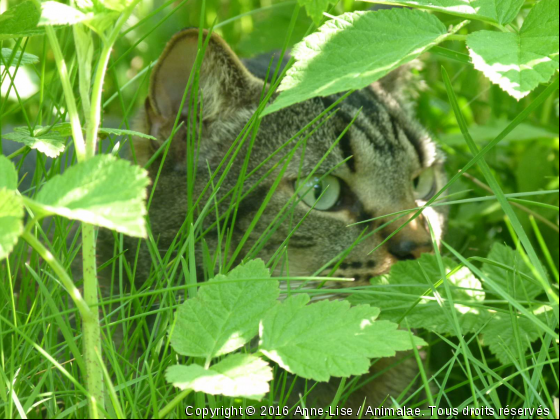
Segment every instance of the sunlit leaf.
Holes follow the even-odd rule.
[[[419,10],[399,9],[346,13],[327,22],[315,33],[307,37],[295,46],[292,55],[297,61],[288,71],[279,88],[282,92],[265,110],[265,115],[299,102],[318,96],[326,96],[347,90],[364,88],[401,65],[412,60],[433,46],[443,41],[449,34],[444,24],[431,14]]]
[[[24,210],[20,198],[15,191],[5,188],[0,188],[0,260],[1,260],[7,257],[17,242],[19,237],[23,231],[23,222]]]
[[[352,375],[360,375],[369,371],[371,358],[394,356],[396,352],[412,349],[412,342],[409,332],[397,329],[397,324],[386,321],[377,321],[379,309],[364,305],[351,307],[349,301],[323,301],[309,305],[310,297],[306,294],[299,294],[288,298],[280,305],[272,309],[261,323],[260,332],[261,340],[259,348],[261,352],[287,370],[304,378],[327,382],[331,376],[340,377],[348,377]],[[425,345],[423,340],[413,337],[414,345]]]
[[[18,178],[16,169],[14,164],[8,159],[4,156],[0,155],[0,188],[6,188],[10,190],[17,190],[17,182]]]
[[[117,11],[122,11],[127,8],[130,4],[132,4],[133,0],[100,0],[98,1],[106,7],[106,8]]]
[[[31,148],[43,153],[49,157],[54,158],[60,155],[65,149],[65,143],[69,134],[67,133],[58,131],[55,126],[54,128],[37,126],[31,133],[27,127],[16,127],[12,133],[3,134],[2,137],[5,139],[17,142],[22,143]]]
[[[265,361],[252,355],[244,354],[234,354],[227,357],[207,370],[198,365],[194,364],[188,366],[180,365],[171,366],[166,371],[166,380],[181,389],[191,389],[197,392],[203,392],[207,394],[246,398],[260,401],[269,390],[269,383],[273,378],[272,369]]]
[[[110,155],[99,155],[69,168],[62,175],[58,175],[50,179],[42,188],[35,200],[42,205],[42,210],[48,214],[54,214],[111,229],[131,236],[142,237],[146,235],[145,219],[146,211],[145,200],[149,181],[146,171],[130,162],[118,159]]]
[[[467,44],[475,68],[481,71],[494,83],[498,85],[510,95],[519,100],[527,95],[540,84],[548,82],[559,67],[559,0],[542,0],[536,4],[527,17],[519,33],[511,32],[485,31],[479,31],[469,34],[467,38]]]
[[[0,16],[0,41],[14,38],[27,37],[44,34],[44,30],[37,27],[40,17],[40,12],[37,6],[31,1],[25,1],[25,2],[12,6]]]
[[[183,355],[210,359],[233,351],[244,345],[257,334],[259,323],[264,315],[275,303],[279,295],[278,282],[273,280],[265,280],[271,277],[262,260],[253,260],[230,271],[227,276],[218,275],[206,285],[200,288],[195,298],[186,300],[177,312],[177,320],[171,338],[172,345],[176,352]]]
[[[524,3],[524,0],[387,0],[365,0],[373,3],[382,4],[400,5],[420,8],[447,13],[469,19],[475,19],[504,25],[511,22],[516,17]]]
[[[113,26],[115,22],[120,16],[120,12],[112,11],[103,12],[97,13],[91,18],[82,22],[94,31],[99,34],[103,34],[105,31]]]
[[[442,285],[436,289],[446,307],[442,307],[432,292],[434,285],[442,278],[436,256],[427,254],[416,260],[402,261],[392,266],[389,274],[372,279],[372,288],[362,293],[353,295],[349,298],[352,303],[366,303],[381,308],[381,318],[396,322],[404,322],[403,317],[406,313],[406,321],[411,328],[424,328],[441,333],[454,333],[455,331],[445,289]],[[452,295],[454,300],[456,315],[463,332],[469,332],[474,330],[479,326],[483,324],[487,314],[478,308],[485,295],[480,282],[467,268],[463,268],[449,276]],[[458,265],[449,259],[444,257],[443,263],[448,274]]]
[[[42,11],[39,26],[56,25],[73,25],[89,18],[89,15],[82,12],[70,6],[54,1],[46,1],[41,4]]]

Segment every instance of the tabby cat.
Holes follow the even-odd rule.
[[[365,89],[353,93],[334,107],[335,111],[295,139],[290,146],[282,148],[284,144],[341,97],[335,96],[311,99],[263,117],[256,135],[251,131],[212,203],[217,202],[236,186],[238,177],[256,171],[244,183],[244,192],[251,191],[239,205],[231,237],[230,256],[238,262],[256,247],[259,251],[255,256],[268,261],[291,234],[284,256],[284,263],[276,265],[276,274],[289,269],[290,276],[308,276],[314,273],[342,278],[354,278],[356,282],[329,282],[324,287],[366,286],[372,277],[385,273],[396,261],[418,258],[421,254],[432,250],[432,240],[427,228],[427,218],[439,240],[443,232],[446,214],[427,209],[423,215],[407,224],[384,244],[379,244],[410,218],[408,214],[392,223],[386,223],[396,217],[379,217],[423,205],[444,183],[442,160],[434,143],[423,128],[412,118],[405,102],[408,71],[398,71]],[[151,229],[162,254],[170,247],[185,219],[189,204],[187,189],[187,160],[191,158],[197,167],[192,201],[202,196],[198,209],[202,209],[210,197],[213,188],[204,189],[210,182],[209,171],[215,170],[257,109],[268,86],[263,82],[269,65],[261,60],[249,60],[244,64],[218,35],[186,29],[170,40],[152,73],[149,94],[136,129],[151,135],[158,140],[137,137],[134,142],[135,158],[143,166],[171,135],[178,113],[183,124],[172,138],[150,206]],[[374,365],[374,371],[397,365],[386,374],[372,381],[352,396],[351,405],[361,406],[365,395],[370,405],[377,405],[390,394],[396,397],[417,373],[416,360],[384,359]],[[203,103],[195,117],[189,94],[181,107],[183,96],[197,56],[199,37],[208,42],[200,68],[198,96]],[[200,230],[206,230],[205,240],[210,251],[218,248],[218,235],[225,233],[211,227],[217,215],[225,215],[233,198],[231,194],[216,209],[212,205]],[[245,235],[282,170],[285,170],[262,215],[237,255],[232,254]],[[265,242],[259,240],[268,225],[279,216],[290,199],[294,203],[289,214]],[[152,261],[145,247],[140,253],[136,279],[141,283],[149,275]],[[189,122],[202,135],[196,156],[189,156],[187,142]],[[150,166],[151,179],[156,180],[163,153]],[[316,398],[330,402],[333,395],[318,387]],[[293,145],[306,136],[308,137],[292,155]],[[202,246],[197,247],[197,263],[202,261]],[[124,249],[136,250],[136,242],[131,241]],[[341,256],[346,255],[340,264],[332,265]],[[273,166],[289,154],[291,158]],[[301,226],[293,232],[295,225],[302,220]],[[336,383],[324,386],[336,388]]]

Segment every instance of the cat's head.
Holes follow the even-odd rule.
[[[201,36],[201,42],[208,42],[199,73],[199,106],[194,113],[190,94],[183,95],[189,79],[194,80],[193,68],[199,47],[199,30],[189,29],[175,35],[168,44],[154,69],[141,129],[159,139],[155,141],[137,138],[135,142],[136,155],[140,163],[145,163],[170,135],[178,113],[184,124],[172,140],[150,213],[154,235],[162,237],[164,246],[184,222],[188,201],[186,197],[187,123],[190,119],[192,133],[201,133],[196,155],[190,157],[197,165],[195,195],[202,194],[205,186],[217,183],[229,160],[224,161],[217,177],[210,182],[209,172],[218,169],[225,156],[234,156],[238,143],[242,145],[213,203],[221,203],[208,212],[206,226],[233,209],[226,220],[236,220],[233,231],[211,229],[205,239],[213,245],[218,245],[218,235],[233,236],[228,251],[231,256],[242,242],[237,258],[244,257],[249,252],[266,260],[275,255],[287,257],[277,270],[282,267],[292,275],[311,275],[337,257],[344,260],[333,275],[352,278],[362,285],[374,276],[384,273],[398,260],[415,258],[434,249],[427,221],[432,225],[436,240],[440,240],[445,224],[445,212],[428,208],[416,219],[409,221],[413,213],[401,213],[422,205],[442,187],[445,178],[440,157],[434,143],[423,129],[408,114],[397,99],[402,80],[394,74],[367,88],[352,94],[323,118],[304,130],[309,123],[337,100],[339,96],[312,99],[266,116],[249,130],[244,129],[262,100],[267,87],[263,80],[251,74],[223,40],[215,34]],[[242,192],[237,189],[239,176],[245,177]],[[199,207],[203,207],[212,188],[208,188]],[[397,230],[397,234],[380,246],[384,240]],[[152,167],[152,175],[157,174],[157,161]],[[253,227],[255,216],[260,220]],[[239,196],[244,198],[236,207]]]

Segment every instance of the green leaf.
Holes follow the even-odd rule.
[[[456,332],[452,322],[452,315],[447,304],[442,308],[432,292],[432,287],[441,279],[441,275],[436,256],[428,254],[423,254],[420,259],[400,262],[392,266],[389,274],[372,279],[373,287],[366,293],[354,294],[349,300],[353,303],[366,303],[381,308],[381,318],[400,323],[403,315],[407,314],[405,318],[411,328],[423,328],[443,334]],[[464,267],[449,277],[457,317],[463,332],[471,332],[484,323],[487,312],[479,308],[485,295],[480,282],[467,268]],[[443,258],[444,266],[448,274],[458,265],[449,258]],[[442,285],[436,289],[442,300],[448,304],[446,291]]]
[[[3,138],[9,140],[22,143],[31,148],[43,153],[49,157],[54,158],[60,155],[65,149],[65,143],[69,134],[65,130],[58,131],[57,126],[51,127],[36,126],[32,134],[27,127],[18,127],[14,128],[14,132],[2,135]]]
[[[506,145],[512,142],[517,142],[528,141],[538,139],[554,139],[558,137],[558,134],[544,128],[525,123],[518,125],[514,131],[508,135],[500,142],[500,146]],[[508,120],[495,120],[483,126],[477,125],[473,125],[469,127],[470,134],[477,144],[483,144],[492,141],[512,122]],[[443,143],[450,146],[461,146],[465,144],[465,139],[461,132],[456,133],[445,133],[440,138]]]
[[[80,11],[70,6],[54,1],[46,1],[41,4],[42,13],[38,26],[63,25],[73,25],[90,18],[91,16]]]
[[[149,180],[145,170],[124,160],[119,160],[111,155],[98,155],[86,161],[71,167],[65,171],[63,175],[58,175],[52,178],[45,184],[36,197],[36,201],[42,205],[42,210],[48,214],[54,214],[111,229],[134,237],[145,237],[146,233],[145,222],[146,209],[145,204],[146,190]]]
[[[212,366],[207,370],[201,366],[194,364],[188,366],[180,365],[171,366],[166,371],[166,380],[182,390],[188,389],[213,395],[222,395],[232,397],[248,398],[254,400],[261,400],[269,390],[269,383],[273,378],[272,369],[265,361],[252,355],[244,354],[236,354],[228,356],[218,363]]]
[[[177,312],[177,319],[171,338],[171,343],[176,352],[185,356],[202,357],[208,360],[215,357],[229,353],[239,348],[248,342],[257,334],[259,323],[266,312],[275,304],[279,294],[278,281],[266,280],[270,278],[270,273],[261,260],[255,260],[240,266],[231,271],[227,276],[218,275],[206,285],[200,288],[195,298],[186,300]]]
[[[306,8],[307,15],[312,18],[314,22],[317,26],[321,24],[323,18],[323,14],[328,8],[330,4],[336,4],[339,0],[298,0],[299,5]]]
[[[6,188],[10,190],[16,190],[18,178],[17,171],[14,164],[8,159],[4,156],[0,155],[0,188]]]
[[[86,25],[91,29],[100,35],[104,33],[106,29],[110,28],[120,16],[121,14],[120,12],[110,11],[97,13],[91,18],[83,22]]]
[[[542,0],[536,4],[527,17],[519,33],[488,31],[480,31],[469,34],[467,38],[467,44],[475,68],[481,71],[494,83],[498,85],[510,95],[519,100],[527,95],[540,84],[548,82],[559,67],[559,0]]]
[[[144,133],[135,131],[122,129],[104,128],[99,128],[99,133],[110,135],[124,136],[127,135],[140,137],[149,139],[153,140],[157,140],[155,137]]]
[[[489,278],[495,282],[509,294],[518,300],[524,301],[533,299],[544,291],[541,286],[536,280],[532,281],[520,275],[522,273],[532,278],[533,276],[531,269],[525,263],[518,251],[516,251],[505,245],[497,243],[493,245],[488,257],[488,259],[508,267],[516,271],[512,272],[488,263],[483,263],[482,270]]]
[[[16,192],[6,188],[0,188],[0,260],[7,258],[7,257],[12,250],[23,230],[23,221],[24,211],[21,199],[16,193]]]
[[[26,1],[10,8],[0,16],[0,41],[14,38],[27,37],[43,34],[44,30],[36,28],[40,18],[40,13],[38,7],[31,1]]]
[[[398,330],[396,324],[386,321],[376,321],[380,309],[364,305],[351,307],[349,301],[323,301],[309,305],[310,297],[306,294],[298,294],[287,299],[280,305],[271,310],[262,323],[260,328],[261,340],[259,348],[261,352],[287,370],[302,377],[319,381],[328,381],[331,376],[340,377],[348,377],[352,375],[360,375],[368,372],[371,358],[395,356],[395,352],[412,349],[412,342],[408,331]],[[414,337],[414,345],[425,345],[422,339]]]
[[[468,19],[474,19],[492,23],[496,23],[504,25],[511,22],[518,14],[525,0],[388,0],[365,0],[373,3],[382,4],[401,5],[442,12],[452,15],[459,16]]]
[[[106,8],[120,12],[124,10],[131,4],[132,4],[133,0],[99,0],[101,4],[103,4]]]
[[[23,65],[28,64],[35,64],[39,62],[39,58],[32,54],[27,53],[23,53],[19,51],[16,51],[11,63],[11,67],[15,67],[18,63]],[[3,48],[1,49],[2,61],[4,64],[8,62],[8,60],[12,57],[13,49]]]
[[[364,88],[401,65],[412,60],[433,46],[441,42],[449,35],[444,25],[434,16],[423,11],[404,9],[392,9],[373,12],[361,12],[347,13],[329,21],[321,27],[319,31],[307,37],[300,43],[295,46],[292,54],[296,61],[288,71],[279,88],[282,92],[273,103],[266,108],[264,114],[268,114],[299,102],[318,96],[326,96],[347,90]]]
[[[501,363],[506,364],[511,362],[510,354],[519,359],[519,353],[524,354],[532,342],[538,339],[543,333],[540,327],[531,320],[523,316],[518,317],[514,320],[509,313],[500,313],[495,315],[487,326],[482,331],[484,344],[489,346],[490,351],[497,356]],[[541,320],[546,323],[546,308],[540,308],[535,312]],[[548,316],[553,317],[552,312]]]

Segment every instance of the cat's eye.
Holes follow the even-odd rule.
[[[307,183],[301,182],[295,185],[296,189],[303,202],[309,206],[322,211],[326,211],[332,209],[339,201],[341,193],[341,181],[336,177],[328,175],[322,178],[315,177],[310,179]]]
[[[425,170],[413,180],[414,196],[416,200],[428,200],[433,197],[436,191],[436,182],[435,173],[433,168],[429,168]]]

